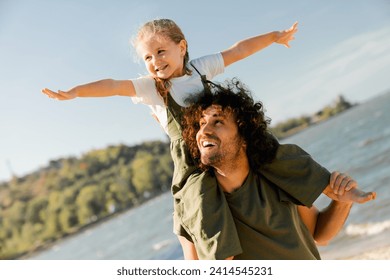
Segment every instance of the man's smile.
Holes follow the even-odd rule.
[[[201,141],[201,146],[205,148],[209,147],[213,147],[216,146],[216,143],[211,141],[207,141],[208,140],[204,141]]]

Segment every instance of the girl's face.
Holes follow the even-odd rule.
[[[184,75],[183,63],[186,50],[186,41],[184,40],[177,44],[170,39],[166,37],[162,36],[149,36],[143,39],[138,45],[137,51],[140,56],[143,60],[145,64],[146,68],[150,75],[154,77],[158,77],[164,79],[168,79]]]

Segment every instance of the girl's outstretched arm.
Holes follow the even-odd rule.
[[[78,97],[105,97],[118,95],[121,96],[135,96],[135,91],[133,83],[129,80],[121,80],[106,79],[78,86],[77,86],[67,91],[63,91],[59,90],[56,92],[46,88],[41,91],[50,98],[61,100],[69,100]]]
[[[221,52],[224,60],[225,67],[249,56],[267,47],[273,43],[281,44],[289,48],[290,47],[289,42],[294,39],[294,35],[297,31],[298,22],[295,22],[289,29],[281,31],[276,31],[260,35],[245,39],[236,43],[228,49]]]

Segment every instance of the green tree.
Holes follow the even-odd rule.
[[[126,208],[131,205],[132,205],[135,198],[135,194],[131,192],[131,191],[128,185],[123,182],[119,181],[116,182],[110,185],[109,189],[112,194],[112,198],[115,200],[115,204],[117,208],[121,210]]]
[[[91,151],[79,158],[73,157],[56,159],[49,162],[47,166],[23,177],[15,177],[8,182],[0,182],[0,258],[12,258],[36,247],[44,242],[56,240],[65,234],[74,232],[86,224],[104,217],[116,211],[126,209],[143,201],[147,193],[154,195],[168,189],[171,183],[172,167],[168,144],[160,141],[152,141],[133,146],[119,145]]]
[[[80,223],[82,225],[90,223],[96,220],[105,208],[104,193],[100,191],[98,185],[90,185],[83,188],[80,192],[76,199],[77,212],[77,216]]]
[[[68,206],[68,207],[63,208],[60,212],[58,217],[59,221],[59,223],[64,232],[71,232],[71,231],[78,223],[77,215],[76,214],[75,207]]]
[[[43,223],[42,216],[42,211],[43,211],[47,208],[48,204],[47,198],[43,197],[36,197],[30,201],[27,206],[26,215],[26,219],[29,223],[34,224],[39,223]]]
[[[10,224],[14,225],[12,226],[19,230],[23,224],[25,220],[26,207],[26,203],[19,201],[15,201],[12,206],[8,209],[7,214]]]
[[[45,240],[54,240],[61,236],[62,236],[61,226],[59,222],[58,215],[59,214],[57,211],[53,211],[45,214],[46,218],[45,219],[44,230],[42,233],[42,239]]]
[[[155,161],[153,157],[150,153],[141,150],[137,152],[135,157],[131,165],[132,175],[133,173],[132,182],[138,193],[143,193],[153,191],[155,184],[155,176],[154,172],[155,168]]]

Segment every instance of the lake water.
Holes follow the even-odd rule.
[[[358,182],[361,189],[368,191],[377,191],[377,200],[361,205],[357,204],[352,207],[350,215],[343,229],[335,239],[326,247],[319,247],[323,259],[342,259],[368,250],[390,245],[390,97],[389,93],[374,98],[325,122],[310,128],[283,141],[299,145],[307,151],[320,163],[331,171],[336,170],[349,173]],[[182,252],[176,237],[172,232],[172,199],[170,193],[166,193],[137,208],[128,211],[88,229],[79,234],[67,238],[58,242],[47,250],[33,255],[29,259],[82,260],[86,259],[95,260],[103,259],[110,260],[153,259],[182,259]],[[326,206],[329,200],[322,195],[315,203],[318,208]]]

